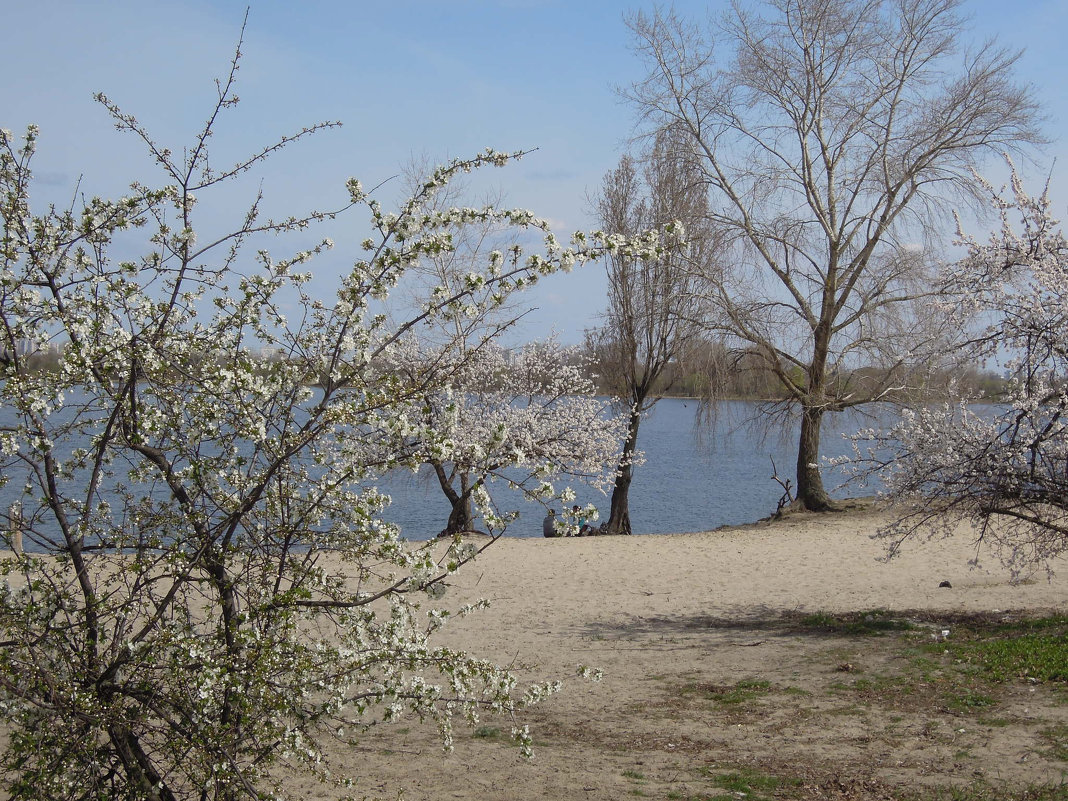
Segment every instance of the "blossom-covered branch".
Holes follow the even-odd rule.
[[[940,311],[969,333],[966,346],[977,363],[1000,360],[1010,378],[1006,397],[994,404],[983,398],[962,398],[959,404],[907,411],[888,433],[862,432],[856,443],[860,462],[867,470],[880,468],[891,498],[902,506],[902,518],[884,532],[896,549],[903,540],[919,531],[948,534],[961,519],[976,525],[977,539],[992,546],[1017,573],[1030,570],[1068,549],[1068,244],[1052,212],[1048,190],[1038,197],[1029,196],[1014,169],[1008,195],[986,185],[1001,224],[985,243],[963,233],[959,234],[968,255],[945,269]]]
[[[262,221],[258,194],[222,234],[219,209],[203,212],[213,190],[277,151],[269,146],[226,172],[211,171],[205,144],[236,101],[232,71],[188,157],[180,161],[112,103],[102,100],[120,128],[139,136],[164,175],[162,187],[138,185],[117,201],[94,197],[67,211],[33,211],[31,163],[38,133],[31,126],[21,144],[7,130],[0,134],[0,480],[20,498],[5,523],[10,552],[0,562],[0,694],[10,733],[3,759],[10,797],[187,799],[270,798],[277,787],[280,763],[305,768],[335,782],[322,760],[325,736],[355,742],[368,726],[412,714],[437,721],[447,745],[453,718],[475,721],[484,710],[510,715],[555,690],[554,682],[521,688],[507,669],[433,643],[450,610],[425,605],[478,549],[460,539],[416,548],[380,516],[389,499],[374,488],[386,470],[420,465],[430,445],[443,462],[466,460],[480,434],[423,414],[425,400],[454,394],[473,365],[453,338],[411,370],[399,371],[419,325],[457,315],[476,314],[543,277],[614,250],[653,256],[663,247],[655,234],[628,240],[594,232],[562,246],[535,214],[492,206],[429,210],[425,200],[464,171],[507,164],[513,157],[492,150],[436,169],[395,212],[388,212],[352,178],[342,208]],[[530,254],[518,246],[487,254],[462,283],[428,295],[400,320],[381,312],[381,304],[423,260],[455,248],[452,231],[486,222],[543,233],[543,248]],[[330,303],[309,294],[307,265],[333,247],[329,240],[279,257],[267,251],[263,235],[292,232],[361,208],[370,214],[371,233]],[[582,462],[512,432],[493,463],[585,469]],[[558,439],[591,410],[560,397]],[[492,507],[487,481],[478,488],[484,510]],[[49,347],[59,353],[51,367],[38,362]],[[517,724],[516,737],[527,748],[530,734]],[[525,430],[509,416],[504,431]]]

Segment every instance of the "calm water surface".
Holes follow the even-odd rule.
[[[630,497],[632,526],[636,535],[707,530],[724,525],[752,522],[773,513],[783,490],[772,479],[772,458],[781,477],[793,477],[796,454],[797,425],[789,425],[786,433],[745,424],[755,416],[757,406],[750,402],[723,402],[714,426],[699,431],[696,425],[699,405],[695,400],[662,399],[641,424],[638,446],[645,454],[645,463],[635,468]],[[432,538],[445,526],[450,508],[429,468],[416,475],[406,473],[386,476],[377,485],[394,499],[385,516],[388,520],[400,524],[405,537],[414,541]],[[509,536],[540,537],[544,509],[494,484],[492,492],[503,499],[502,509],[518,508],[522,516],[506,530]],[[842,436],[872,423],[854,416],[840,415],[826,419],[822,439],[825,457],[849,453],[849,446]],[[601,512],[601,521],[607,518],[609,497],[580,484],[575,484],[579,504],[593,503]],[[844,477],[827,468],[824,484],[838,496],[871,493],[864,486],[839,489]],[[0,489],[0,508],[6,509],[19,495],[18,480]]]

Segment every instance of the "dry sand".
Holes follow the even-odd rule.
[[[977,568],[967,563],[976,553],[966,534],[952,540],[910,544],[893,561],[883,563],[884,545],[870,537],[883,519],[875,512],[791,516],[778,522],[693,534],[601,538],[500,540],[452,582],[447,600],[456,605],[484,596],[492,608],[449,628],[448,640],[478,655],[517,665],[524,679],[565,678],[565,690],[522,717],[535,735],[535,757],[524,761],[507,738],[510,721],[487,719],[479,729],[457,731],[455,753],[443,756],[432,731],[416,722],[376,733],[341,759],[360,779],[357,796],[394,799],[618,799],[625,796],[677,799],[744,797],[716,787],[715,775],[744,770],[781,778],[787,784],[749,797],[888,798],[931,784],[988,782],[1001,788],[1062,781],[1068,764],[1049,752],[1047,731],[1068,732],[1068,708],[1062,688],[1019,682],[1006,687],[991,709],[954,710],[939,684],[953,669],[934,660],[922,677],[903,651],[963,622],[973,612],[995,619],[1024,611],[1068,610],[1068,560],[1054,565],[1057,574],[1012,585],[1007,571],[990,556]],[[848,613],[890,609],[914,621],[915,629],[883,638],[814,631],[800,619],[815,612]],[[605,678],[598,684],[570,678],[579,663],[602,668]],[[730,696],[740,683],[753,689],[752,698]],[[323,791],[309,786],[293,789],[312,798]],[[894,676],[911,676],[904,689]]]

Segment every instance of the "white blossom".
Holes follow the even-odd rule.
[[[904,411],[896,425],[886,432],[860,432],[855,439],[855,464],[859,470],[881,469],[888,497],[901,505],[902,517],[881,533],[890,539],[892,552],[914,533],[949,534],[961,519],[973,523],[979,540],[990,545],[1019,576],[1068,549],[1068,429],[1064,422],[1068,398],[1068,243],[1051,213],[1049,196],[1030,197],[1013,169],[1008,196],[986,185],[1001,224],[985,243],[961,233],[960,242],[967,251],[963,259],[945,266],[943,310],[968,334],[966,347],[978,364],[990,359],[1002,360],[1009,378],[1004,399],[962,398],[956,403]]]
[[[599,257],[607,246],[596,236],[576,236],[568,249],[549,236],[547,223],[527,210],[468,206],[427,211],[426,201],[458,174],[518,157],[490,150],[434,169],[408,200],[388,211],[353,178],[344,183],[351,203],[370,214],[371,228],[332,302],[307,294],[310,266],[332,241],[272,256],[264,235],[299,232],[343,212],[312,211],[268,222],[247,208],[233,215],[229,233],[197,246],[196,231],[223,229],[226,219],[204,220],[207,193],[258,166],[272,147],[227,172],[211,165],[205,145],[235,102],[231,75],[222,81],[210,128],[178,159],[105,96],[97,96],[120,128],[148,145],[163,177],[158,189],[136,182],[127,198],[85,200],[80,209],[34,211],[30,196],[36,127],[18,145],[7,131],[0,135],[0,313],[3,317],[0,397],[12,424],[0,434],[0,477],[20,493],[26,552],[0,560],[0,587],[1,693],[8,726],[6,765],[17,765],[18,780],[45,796],[140,794],[140,772],[126,773],[115,742],[142,747],[169,792],[179,797],[222,796],[236,785],[271,793],[283,766],[324,774],[323,739],[408,715],[435,721],[447,746],[453,719],[472,721],[483,711],[511,715],[555,692],[556,683],[522,687],[504,667],[439,645],[433,635],[451,616],[437,604],[449,575],[476,556],[477,548],[459,539],[440,563],[381,517],[390,499],[376,488],[382,474],[436,460],[460,465],[477,479],[470,495],[496,536],[516,520],[517,510],[500,507],[493,478],[541,493],[548,475],[566,474],[601,485],[620,431],[574,366],[544,347],[509,354],[490,343],[463,358],[460,333],[431,347],[408,336],[428,321],[453,323],[497,307],[540,276]],[[377,303],[410,286],[419,263],[456,252],[463,227],[486,225],[509,231],[512,242],[464,272],[462,282],[420,292],[409,315],[384,314]],[[526,227],[547,234],[542,252],[527,253],[515,242]],[[38,364],[52,342],[62,345],[46,370]],[[399,365],[427,367],[407,384]],[[612,241],[613,248],[648,248],[650,241]],[[312,134],[329,123],[284,139],[278,147]],[[532,736],[519,726],[516,740],[527,750]],[[104,736],[115,725],[127,739]]]

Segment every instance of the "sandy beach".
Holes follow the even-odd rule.
[[[1052,581],[1043,573],[1016,585],[995,558],[980,551],[980,566],[968,565],[976,552],[966,531],[952,540],[912,543],[887,564],[884,543],[871,538],[883,519],[877,511],[791,516],[776,522],[695,534],[565,539],[501,539],[454,579],[445,598],[451,607],[486,597],[492,607],[446,629],[447,642],[515,667],[523,679],[562,678],[564,690],[521,717],[534,733],[535,757],[525,761],[508,739],[510,720],[483,719],[479,727],[458,729],[454,753],[443,756],[430,727],[405,722],[367,737],[356,751],[334,756],[360,779],[355,797],[394,799],[617,799],[627,795],[668,799],[740,798],[898,798],[905,789],[948,784],[1011,787],[1062,781],[1068,766],[1048,745],[1048,731],[1068,731],[1068,705],[1057,683],[1007,682],[986,710],[957,709],[946,681],[960,694],[949,648],[919,657],[908,656],[960,626],[1068,610],[1068,559],[1057,563]],[[815,613],[872,619],[876,609],[908,628],[885,636],[857,636],[812,625]],[[723,776],[736,774],[770,781],[762,791],[725,789]],[[605,678],[597,684],[573,677],[580,663],[602,669]],[[316,797],[324,791],[295,779],[294,796]]]

